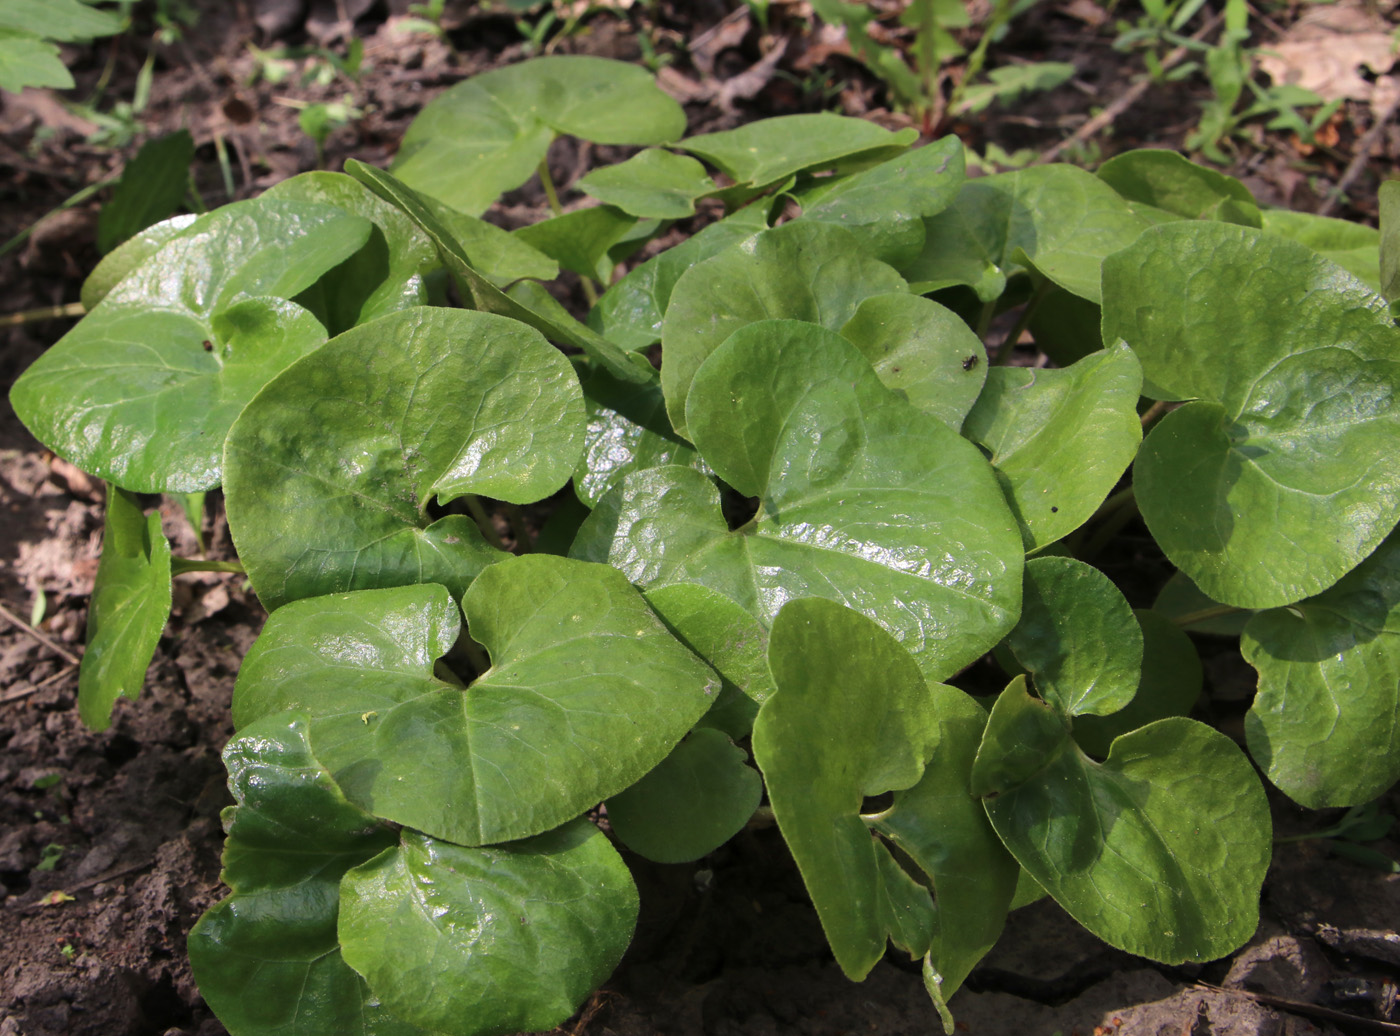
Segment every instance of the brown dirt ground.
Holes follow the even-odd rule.
[[[200,912],[219,897],[220,809],[229,801],[218,753],[228,736],[231,681],[265,616],[233,576],[184,577],[141,700],[119,705],[110,731],[88,732],[75,713],[76,673],[64,656],[78,652],[101,533],[101,487],[43,451],[3,403],[0,414],[0,605],[25,618],[39,591],[48,603],[40,628],[57,650],[0,619],[0,1036],[212,1036],[225,1032],[200,999],[185,961],[184,938]],[[1252,943],[1227,960],[1196,968],[1165,968],[1106,947],[1047,900],[1014,914],[1001,942],[955,1000],[960,1033],[1179,1036],[1391,1032],[1400,959],[1400,877],[1367,870],[1305,842],[1278,853],[1265,887],[1262,926]],[[889,956],[862,985],[845,981],[831,958],[796,871],[773,830],[748,831],[698,865],[670,868],[635,860],[644,906],[639,934],[620,971],[564,1030],[572,1036],[924,1034],[938,1029],[916,970]],[[327,0],[209,1],[182,43],[157,48],[160,62],[142,133],[189,127],[200,145],[195,176],[211,206],[226,200],[214,139],[224,140],[238,198],[316,164],[293,109],[275,99],[325,100],[350,90],[365,116],[329,140],[327,168],[350,156],[382,164],[422,103],[463,76],[524,55],[513,20],[448,5],[456,56],[438,40],[393,38],[384,20],[407,4],[342,0],[372,67],[358,84],[250,86],[254,62],[245,44],[335,42],[337,6]],[[666,80],[689,100],[692,133],[730,127],[752,118],[819,106],[823,87],[845,82],[840,105],[891,122],[878,84],[838,54],[802,70],[815,41],[801,31],[801,3],[773,3],[773,35],[765,37],[732,3],[662,2],[594,17],[559,50],[637,59],[639,30],[673,58]],[[1074,87],[951,126],[971,144],[1045,149],[1127,88],[1139,65],[1111,49],[1112,29],[1089,30],[1066,3],[1042,5],[993,50],[993,59],[1073,60],[1081,70]],[[21,230],[78,188],[116,172],[134,150],[85,143],[92,126],[41,91],[0,98],[0,241]],[[1366,106],[1350,101],[1337,115],[1324,144],[1310,151],[1281,135],[1256,133],[1239,143],[1233,168],[1265,202],[1313,210],[1346,170],[1370,122]],[[73,301],[93,262],[97,200],[43,221],[25,247],[0,258],[5,313]],[[1192,126],[1198,81],[1152,90],[1089,147],[1103,156],[1140,144],[1176,145]],[[138,32],[71,53],[82,97],[110,61],[109,98],[129,96],[150,34]],[[1251,690],[1251,675],[1229,644],[1204,639],[1210,709],[1229,731]],[[1340,215],[1374,222],[1374,183],[1400,152],[1400,132],[1381,131]],[[2,388],[68,326],[56,321],[6,329],[0,342]],[[561,146],[550,158],[562,182],[617,156]],[[530,185],[505,199],[496,216],[509,226],[536,218],[542,199]],[[783,34],[791,37],[784,78],[741,79]],[[1276,829],[1296,834],[1326,822],[1274,796]],[[214,556],[230,556],[217,506],[204,530]],[[164,523],[180,554],[194,550],[190,531],[173,511]],[[1273,9],[1285,25],[1298,11]],[[1394,836],[1377,846],[1396,856]]]

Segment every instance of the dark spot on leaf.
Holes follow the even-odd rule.
[[[202,346],[205,352],[212,352],[214,347],[212,341],[206,339],[202,341]]]
[[[1056,506],[1051,506],[1050,510],[1052,514],[1053,513],[1058,513],[1058,507]]]

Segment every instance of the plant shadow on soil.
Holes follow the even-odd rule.
[[[218,753],[230,735],[229,704],[236,667],[261,628],[263,611],[233,576],[182,578],[175,610],[139,701],[118,703],[111,730],[90,733],[76,716],[76,673],[52,648],[0,621],[0,1036],[213,1036],[225,1032],[198,996],[185,959],[185,936],[201,912],[219,898],[220,810],[230,802]],[[1242,995],[1241,990],[1344,1007],[1358,1019],[1379,1018],[1400,971],[1393,930],[1400,922],[1400,879],[1332,858],[1311,842],[1279,852],[1265,886],[1263,923],[1251,944],[1225,961],[1194,968],[1164,968],[1106,947],[1046,900],[1015,913],[1001,941],[953,1002],[961,1032],[975,1034],[1111,1033],[1234,1036],[1361,1032],[1357,1022],[1277,1010]],[[751,829],[696,865],[663,866],[632,858],[644,906],[635,941],[618,972],[562,1031],[574,1036],[755,1036],[777,1033],[914,1035],[939,1031],[916,966],[889,955],[862,985],[845,980],[830,955],[798,874],[775,829]],[[268,84],[248,87],[246,40],[258,38],[238,6],[205,2],[185,45],[167,50],[146,118],[153,133],[189,124],[202,144],[195,176],[208,198],[224,201],[210,130],[217,127],[233,147],[241,197],[312,165],[314,152]],[[43,453],[4,403],[0,413],[0,603],[26,617],[36,590],[46,595],[42,632],[72,652],[80,643],[102,521],[100,487]],[[445,47],[428,40],[385,51],[382,3],[360,25],[376,65],[363,84],[373,114],[330,139],[328,167],[348,156],[382,165],[407,122],[434,91],[462,78]],[[32,99],[0,113],[0,163],[18,171],[0,212],[0,239],[7,239],[79,186],[112,172],[121,156],[60,128],[47,146],[27,151],[45,115]],[[7,312],[72,301],[94,261],[95,205],[88,204],[47,222],[23,249],[0,258]],[[1233,734],[1252,690],[1252,675],[1230,642],[1201,638],[1212,716]],[[721,129],[801,103],[799,94],[775,80],[774,88],[732,109],[701,101],[689,106],[692,133]],[[470,72],[522,54],[510,20],[486,19],[457,35],[463,62]],[[52,321],[7,329],[0,353],[0,388],[8,385],[68,325]],[[641,53],[628,23],[608,19],[564,48],[629,59]],[[726,14],[724,5],[661,4],[657,18],[672,32],[692,38]],[[1152,140],[1179,97],[1145,103],[1135,122],[1118,126],[1119,141]],[[566,183],[613,155],[605,149],[559,147],[551,156]],[[497,216],[510,225],[534,220],[544,206],[537,187],[508,195]],[[1275,829],[1291,835],[1328,822],[1274,795]],[[758,57],[753,34],[719,54],[716,70],[742,71]],[[129,93],[142,55],[115,47],[113,91]],[[1117,579],[1148,556],[1130,528],[1123,557],[1110,557],[1104,569]],[[215,507],[204,528],[214,556],[230,556],[227,533]],[[1053,42],[1065,24],[1048,19],[1035,45],[1081,53],[1084,41]],[[108,52],[78,54],[80,82],[92,84]],[[985,662],[967,675],[976,691],[994,690],[1001,675]],[[185,555],[195,549],[181,517],[172,511],[164,524]],[[1036,146],[1022,121],[1001,130],[1003,147]],[[1133,69],[1102,64],[1091,77],[1107,91]],[[991,121],[971,127],[979,141],[998,137]],[[1053,131],[1056,100],[1034,110]],[[1377,848],[1400,853],[1393,836]]]

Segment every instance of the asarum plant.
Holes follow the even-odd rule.
[[[556,1026],[612,971],[632,937],[638,892],[613,840],[663,863],[698,860],[744,827],[766,796],[842,969],[860,980],[892,944],[917,959],[950,1034],[949,999],[999,935],[1009,909],[1047,894],[1109,945],[1169,963],[1221,957],[1253,935],[1272,832],[1260,771],[1290,798],[1313,809],[1366,803],[1400,778],[1400,340],[1387,299],[1400,294],[1400,199],[1387,187],[1384,232],[1259,208],[1241,184],[1165,151],[1129,152],[1092,173],[1055,164],[966,181],[962,147],[831,115],[795,115],[686,139],[683,112],[636,67],[558,56],[491,72],[458,85],[423,109],[392,169],[303,174],[253,200],[152,226],[104,258],[82,292],[90,312],[14,385],[14,409],[53,451],[112,484],[79,694],[83,719],[102,730],[119,696],[135,697],[170,610],[172,573],[231,565],[175,558],[139,494],[222,492],[242,569],[271,616],[236,680],[224,878],[231,891],[190,934],[190,955],[203,995],[233,1034],[505,1033]],[[577,183],[596,202],[510,234],[476,217],[537,170],[557,134],[646,149]],[[1224,622],[1260,678],[1242,747],[1188,714],[1201,690],[1201,665],[1183,628],[1218,631]],[[1136,508],[1176,574],[1151,609],[1135,610],[1092,561]],[[730,213],[612,282],[616,264],[708,198]],[[1027,329],[1054,368],[990,366],[982,340],[997,313],[1022,307],[999,362]],[[1010,675],[995,701],[980,701],[948,682],[991,651]],[[548,499],[571,483],[579,504],[559,507],[535,553],[515,507]],[[572,270],[597,302],[579,322],[540,285]],[[516,517],[513,554],[490,523],[490,509]],[[587,817],[603,802],[613,839]],[[449,277],[466,309],[446,306]]]

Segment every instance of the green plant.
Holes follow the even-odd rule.
[[[78,0],[8,0],[0,9],[0,90],[18,92],[26,87],[49,87],[68,89],[75,85],[71,75],[61,61],[57,42],[82,42],[119,33],[122,29],[122,21],[111,13],[97,10]]]
[[[1397,435],[1400,339],[1379,283],[1395,286],[1393,193],[1384,235],[1333,220],[1261,211],[1242,184],[1163,151],[1129,152],[1091,172],[1049,165],[968,180],[955,138],[908,150],[914,136],[831,115],[789,116],[687,139],[680,110],[636,70],[593,59],[554,57],[487,74],[456,87],[420,114],[391,173],[360,165],[293,178],[254,200],[144,230],[106,256],[83,291],[92,311],[14,385],[15,411],[55,451],[112,483],[78,703],[89,725],[106,727],[118,696],[135,696],[169,612],[171,576],[200,569],[242,570],[271,614],[235,685],[224,877],[232,892],[191,933],[190,954],[202,992],[232,1033],[489,1033],[555,1026],[612,970],[630,939],[639,901],[624,860],[588,814],[603,802],[616,840],[659,861],[696,861],[746,825],[765,795],[845,974],[860,980],[892,943],[917,961],[949,1033],[949,999],[999,934],[1008,911],[1047,893],[1110,945],[1170,963],[1226,955],[1253,934],[1272,832],[1259,768],[1304,807],[1370,802],[1399,777],[1400,558]],[[557,133],[650,147],[576,185],[601,203],[508,235],[475,215],[538,168]],[[1237,635],[1260,684],[1245,724],[1248,750],[1188,715],[1202,688],[1192,629]],[[200,493],[220,485],[240,563],[175,558],[137,493]],[[708,196],[731,213],[611,283],[581,323],[540,286],[564,269],[592,278]],[[1178,574],[1139,610],[1094,563],[1137,512]],[[963,669],[991,651],[1008,673],[1004,691],[984,701],[955,686]],[[516,510],[571,484],[581,507],[559,509],[538,539]],[[1024,332],[1059,365],[1049,370],[1005,365]],[[451,275],[467,310],[441,307],[439,270]],[[1019,311],[999,348],[990,330]],[[661,343],[660,374],[642,354]]]

